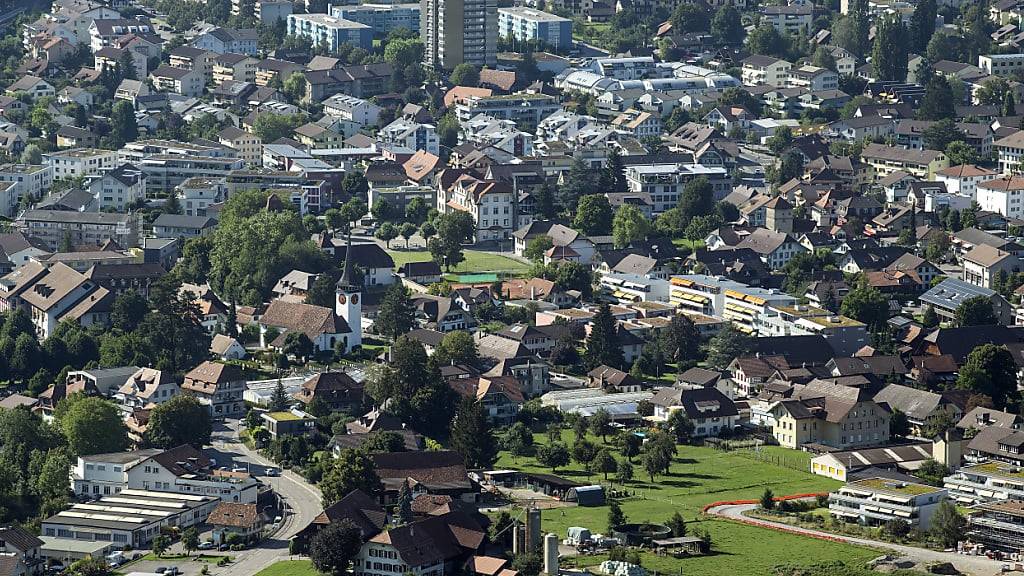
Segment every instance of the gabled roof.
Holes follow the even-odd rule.
[[[368,539],[377,534],[383,529],[387,522],[387,514],[374,498],[359,489],[352,491],[339,501],[328,507],[313,520],[312,524],[323,525],[334,523],[346,519],[350,521],[358,527],[364,540]]]
[[[932,392],[913,388],[897,384],[890,384],[873,397],[875,402],[888,404],[891,409],[900,411],[906,414],[912,422],[925,422],[940,406],[946,402],[942,395]]]
[[[272,301],[260,319],[260,324],[282,328],[294,332],[301,332],[314,341],[323,334],[343,334],[350,333],[351,329],[344,318],[337,315],[334,310],[316,305],[278,300]]]

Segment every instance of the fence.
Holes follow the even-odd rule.
[[[752,450],[748,449],[736,451],[744,457],[768,463],[806,473],[811,474],[809,462],[803,458],[789,457],[783,454],[773,453],[755,448]]]

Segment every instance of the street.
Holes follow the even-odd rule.
[[[284,516],[281,526],[276,532],[253,548],[234,554],[239,560],[228,566],[220,568],[210,567],[213,574],[224,576],[251,576],[277,561],[291,558],[288,552],[288,540],[307,525],[322,511],[320,491],[292,471],[283,471],[279,477],[269,477],[264,474],[266,469],[275,465],[241,443],[238,436],[240,421],[215,422],[212,440],[214,456],[220,465],[228,467],[243,466],[248,467],[251,473],[270,485],[275,492],[282,498],[284,506],[288,511]]]

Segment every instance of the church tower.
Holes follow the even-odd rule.
[[[336,314],[344,319],[350,328],[350,334],[345,337],[347,342],[346,350],[352,350],[361,347],[361,307],[362,303],[361,288],[354,280],[351,238],[351,231],[348,232],[343,273],[336,286]]]

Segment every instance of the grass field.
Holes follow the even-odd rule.
[[[772,447],[763,450],[763,454],[783,462],[785,466],[756,459],[752,453],[738,451],[720,452],[708,447],[680,447],[668,476],[657,476],[654,483],[650,482],[638,460],[634,465],[635,480],[625,487],[636,495],[622,501],[622,509],[630,521],[665,523],[676,510],[687,520],[691,529],[698,526],[710,532],[715,552],[712,556],[682,559],[643,554],[644,567],[661,573],[705,576],[725,574],[770,575],[774,566],[786,563],[810,563],[838,560],[857,565],[877,556],[878,552],[867,548],[817,540],[715,519],[704,519],[699,517],[702,506],[715,501],[758,498],[768,486],[777,495],[833,490],[840,482],[809,474],[800,468],[808,463],[809,454]],[[583,526],[602,533],[607,529],[608,507],[573,507],[543,512],[542,528],[563,538],[569,526]],[[515,459],[504,452],[494,468],[503,469],[509,468],[549,473],[550,469],[539,466],[532,457]],[[555,474],[582,482],[589,480],[579,464],[573,463]],[[581,559],[580,565],[593,565],[604,559],[600,555]],[[572,441],[572,431],[564,431],[563,440]],[[601,475],[593,475],[590,481],[603,481]],[[537,435],[536,442],[546,442],[546,437]]]
[[[674,239],[673,239],[672,241],[676,246],[689,248],[691,250],[695,250],[699,248],[703,248],[705,244],[703,240]]]
[[[461,273],[492,273],[503,272],[515,275],[525,274],[529,269],[529,265],[514,259],[494,254],[471,250],[464,250],[464,261],[452,269],[452,272]],[[393,259],[397,268],[409,262],[419,262],[432,260],[429,251],[398,251],[388,250],[389,254]]]
[[[257,573],[255,576],[319,576],[319,574],[313,567],[311,561],[307,560],[284,560],[276,563]]]

